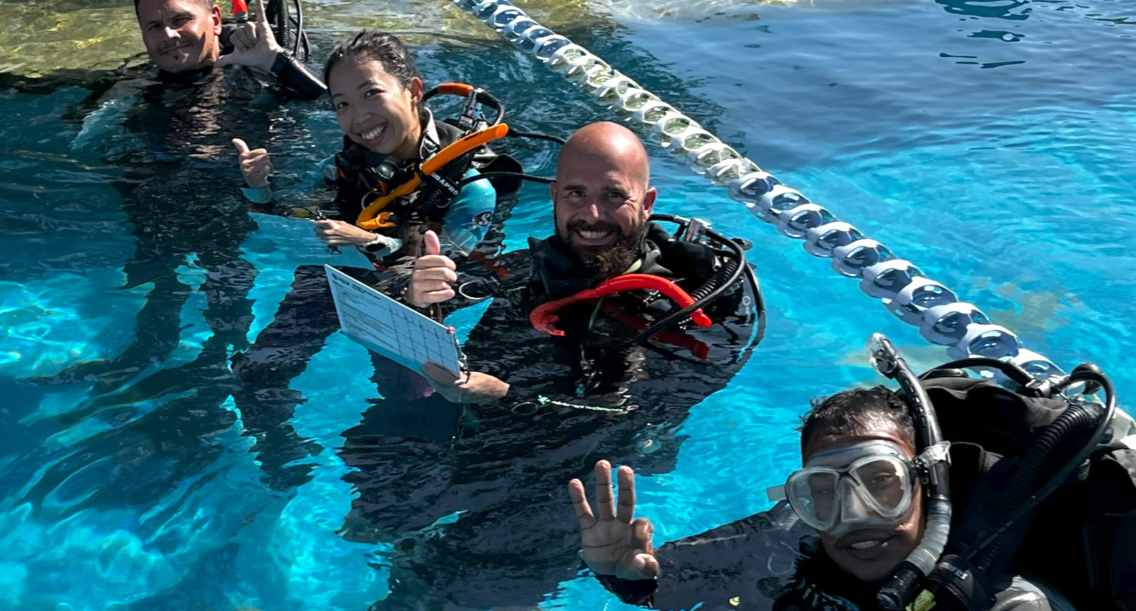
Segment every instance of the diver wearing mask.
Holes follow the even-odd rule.
[[[651,521],[634,517],[634,474],[628,466],[620,467],[618,502],[612,492],[610,463],[601,460],[595,467],[597,511],[593,512],[579,479],[568,484],[582,535],[584,562],[607,588],[625,601],[657,608],[749,609],[850,611],[884,609],[983,611],[1073,609],[1072,600],[1082,609],[1126,609],[1134,583],[1123,584],[1125,531],[1112,516],[1110,548],[1089,549],[1096,559],[1083,559],[1084,549],[1065,548],[1058,542],[1067,531],[1083,541],[1101,540],[1097,525],[1113,511],[1132,512],[1136,507],[1112,501],[1107,509],[1099,507],[1099,489],[1109,490],[1113,498],[1131,498],[1136,487],[1130,475],[1117,477],[1113,462],[1132,463],[1131,447],[1098,445],[1111,420],[1111,411],[1078,401],[1066,402],[1064,410],[957,373],[953,368],[972,365],[950,364],[919,381],[902,365],[887,373],[905,387],[902,396],[882,387],[845,391],[818,403],[805,418],[801,434],[802,468],[790,474],[784,485],[770,490],[770,500],[782,499],[774,508],[702,534],[653,548]],[[1053,482],[1065,482],[1094,448],[1096,452],[1071,492],[1080,498],[1095,490],[1100,518],[1086,518],[1083,527],[1072,518],[1084,509],[1059,505],[1038,510],[1035,524],[1021,517],[1052,493],[1047,483],[1006,498],[1031,467]],[[1054,464],[1025,460],[1007,448],[1018,443],[1052,457]],[[1079,586],[1075,574],[1094,563],[1095,586]],[[977,443],[1005,452],[999,467]],[[943,434],[930,402],[928,396],[943,404]],[[1043,519],[1056,509],[1065,524]],[[1020,438],[1034,426],[1043,431],[1034,438]],[[1078,383],[1095,378],[1075,373],[1069,379]],[[1061,430],[1067,447],[1051,442]],[[981,471],[969,457],[983,455]],[[1065,502],[1054,494],[1049,503]]]

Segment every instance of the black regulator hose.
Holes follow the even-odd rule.
[[[468,184],[481,180],[487,180],[497,178],[510,178],[545,184],[552,184],[556,179],[515,172],[502,172],[487,172],[478,174],[461,180],[458,184],[459,187],[463,187]]]
[[[1063,387],[1080,382],[1098,384],[1105,394],[1104,408],[1094,403],[1076,403],[1069,407],[1060,417],[1047,427],[1042,436],[1031,449],[1023,466],[1012,484],[1028,476],[1027,485],[1031,483],[1046,452],[1065,436],[1096,422],[1096,429],[1085,446],[1039,489],[1027,498],[1015,489],[1015,494],[1019,495],[1018,505],[1008,516],[1000,528],[991,533],[982,533],[975,539],[979,541],[959,555],[970,560],[982,552],[984,560],[995,555],[997,546],[991,546],[1019,520],[1033,510],[1064,482],[1091,455],[1107,434],[1116,411],[1114,388],[1110,380],[1101,373],[1080,366],[1058,386]],[[994,552],[984,553],[990,547],[994,547]],[[1032,469],[1032,473],[1025,473],[1027,466]]]
[[[667,316],[650,326],[635,339],[633,343],[642,343],[647,341],[655,334],[687,319],[695,310],[709,306],[726,292],[725,291],[742,277],[743,269],[747,267],[744,249],[734,240],[727,238],[707,227],[703,229],[707,235],[724,245],[735,253],[736,258],[725,262],[712,277],[689,295],[695,300],[692,304]],[[650,220],[676,223],[682,225],[689,224],[689,220],[675,215],[661,214],[652,214]]]

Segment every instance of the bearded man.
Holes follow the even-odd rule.
[[[649,328],[684,308],[661,291],[638,282],[667,280],[695,295],[712,278],[729,276],[727,248],[674,237],[649,218],[656,200],[644,146],[632,132],[613,123],[596,123],[579,129],[562,148],[551,193],[557,234],[494,259],[463,262],[460,268],[437,252],[437,241],[427,234],[428,255],[418,258],[404,293],[405,302],[418,308],[462,306],[473,296],[494,297],[463,345],[470,372],[458,378],[428,364],[424,370],[436,392],[428,401],[383,401],[348,432],[340,455],[353,470],[347,477],[359,494],[342,532],[356,541],[394,541],[390,598],[379,608],[402,609],[429,608],[444,601],[473,608],[534,605],[578,571],[578,539],[561,492],[564,481],[587,474],[596,456],[616,455],[653,474],[672,471],[683,436],[677,433],[692,407],[723,388],[748,359],[755,334],[754,297],[744,281],[724,280],[722,296],[703,309],[712,322],[707,328],[682,320],[657,332]],[[622,290],[598,300],[586,293],[614,277]],[[547,333],[549,324],[563,336]]]

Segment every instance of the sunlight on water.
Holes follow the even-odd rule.
[[[137,241],[121,200],[134,189],[139,126],[129,124],[137,98],[86,99],[92,82],[143,50],[129,0],[0,0],[0,74],[6,83],[55,74],[80,85],[43,95],[0,90],[0,130],[9,146],[0,159],[0,396],[0,601],[0,610],[165,610],[361,611],[387,595],[394,543],[348,540],[366,479],[344,460],[353,429],[385,408],[366,350],[335,333],[288,387],[301,396],[288,423],[308,453],[286,454],[286,466],[311,466],[311,481],[282,492],[268,481],[263,436],[241,419],[225,360],[239,347],[223,345],[210,355],[208,308],[229,305],[202,290],[210,272],[199,253],[170,268],[187,293],[165,357],[142,359],[119,387],[98,389],[96,376],[65,381],[49,377],[79,362],[115,358],[138,336],[133,324],[155,284],[121,289]],[[1136,197],[1132,189],[1136,101],[1130,93],[1132,39],[1120,3],[857,0],[537,1],[517,3],[545,24],[592,49],[819,203],[886,243],[1064,366],[1093,360],[1113,375],[1122,396],[1136,390],[1132,295],[1136,289]],[[679,427],[662,421],[636,432],[630,456],[644,460],[673,452],[674,464],[638,479],[640,513],[656,521],[655,545],[724,524],[768,507],[764,492],[800,462],[794,427],[812,397],[879,381],[867,366],[862,344],[870,331],[887,333],[916,368],[939,364],[945,355],[846,280],[690,172],[685,161],[652,145],[652,169],[660,210],[701,217],[751,242],[769,310],[768,336],[730,385],[691,408]],[[510,125],[564,135],[581,123],[612,117],[445,0],[305,0],[318,66],[330,44],[363,26],[406,34],[429,81],[472,80],[507,101]],[[272,321],[299,265],[368,265],[358,253],[333,254],[313,240],[310,222],[258,216],[238,252],[256,271],[247,337],[250,342]],[[280,184],[303,174],[340,145],[334,115],[322,101],[278,110],[262,134],[280,163]],[[623,609],[595,580],[583,575],[518,606],[568,610]],[[529,186],[506,230],[511,250],[552,231],[546,189]],[[208,189],[230,202],[239,178],[224,134],[217,134]],[[474,495],[455,502],[430,531],[443,539],[477,513]],[[464,340],[488,303],[449,317]],[[534,148],[518,155],[547,175],[556,155]],[[523,479],[511,474],[511,500],[524,506]],[[431,470],[444,455],[405,466],[409,473]]]

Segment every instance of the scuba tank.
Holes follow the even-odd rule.
[[[1136,450],[1109,439],[1116,400],[1111,383],[1094,365],[1079,365],[1070,376],[1052,382],[1039,382],[1014,365],[990,359],[969,359],[946,364],[923,374],[921,384],[936,408],[944,438],[951,442],[952,472],[956,518],[947,549],[926,583],[941,608],[981,611],[989,607],[997,580],[1017,574],[1055,590],[1080,610],[1131,611],[1136,608]],[[1007,389],[986,378],[968,378],[963,368],[995,369],[1017,387]],[[1100,390],[1105,395],[1103,404],[1089,397]]]

